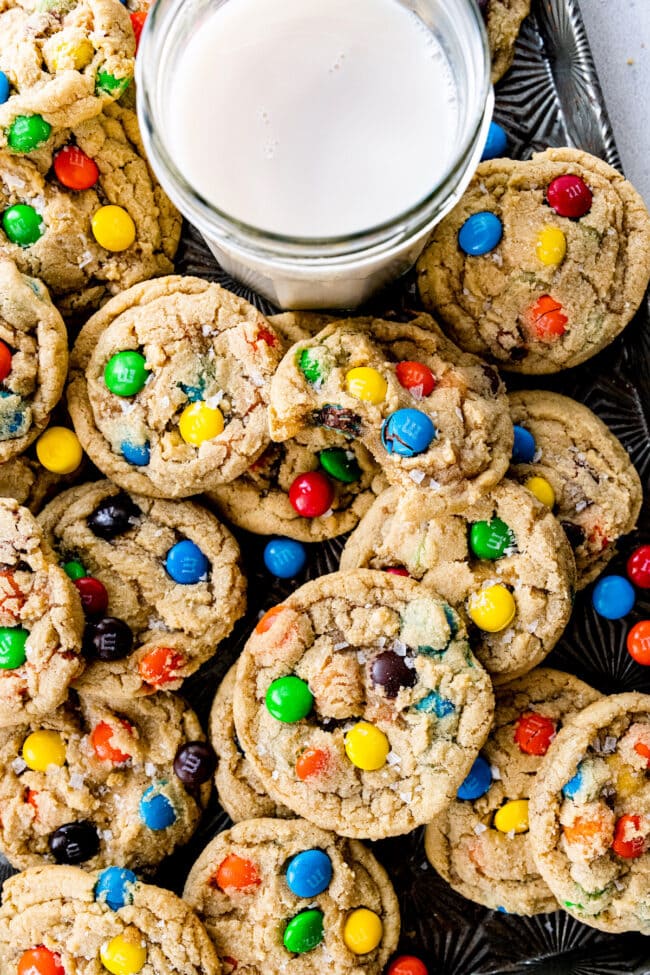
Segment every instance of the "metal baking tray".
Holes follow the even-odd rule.
[[[422,957],[432,975],[599,975],[650,974],[650,940],[638,935],[609,935],[584,925],[563,912],[523,918],[487,910],[455,894],[426,862],[420,829],[411,834],[374,844],[375,853],[389,871],[400,898],[402,917],[401,950]],[[582,148],[620,168],[620,161],[586,37],[577,0],[533,0],[533,9],[518,39],[514,65],[497,87],[495,118],[510,133],[511,154],[521,159],[547,147],[571,145]],[[650,308],[646,302],[632,323],[608,349],[582,366],[553,377],[509,377],[508,385],[552,388],[582,401],[595,411],[625,445],[644,483],[646,497],[637,532],[624,541],[610,571],[621,570],[627,555],[641,540],[650,541],[650,510],[647,487],[650,470]],[[574,673],[607,694],[633,689],[650,693],[650,671],[633,662],[625,650],[626,631],[639,619],[650,618],[650,597],[640,600],[628,618],[611,623],[597,616],[592,609],[589,589],[577,597],[571,623],[547,663]],[[183,691],[205,724],[217,685],[242,648],[261,611],[287,597],[293,586],[272,578],[262,566],[263,539],[238,531],[249,580],[249,611],[210,663],[186,682]],[[279,310],[230,278],[219,267],[196,231],[186,224],[177,261],[177,271],[212,279],[253,301],[265,314]],[[180,892],[191,863],[210,838],[231,823],[213,796],[198,832],[189,845],[164,863],[156,876],[156,882]],[[413,273],[373,300],[368,312],[398,315],[419,305]],[[299,582],[336,569],[344,540],[309,546],[309,564]],[[0,857],[0,881],[13,871]]]

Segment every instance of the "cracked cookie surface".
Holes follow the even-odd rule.
[[[640,195],[616,170],[590,154],[574,149],[550,149],[526,161],[499,159],[482,163],[460,203],[434,230],[433,236],[418,263],[418,284],[424,305],[438,316],[452,339],[467,351],[480,355],[508,370],[531,374],[551,373],[580,364],[608,345],[625,327],[641,303],[650,275],[650,218]]]
[[[297,589],[282,605],[269,611],[258,623],[239,660],[234,697],[234,717],[239,741],[269,795],[318,825],[349,836],[377,838],[406,832],[429,820],[451,801],[489,732],[493,706],[490,678],[472,655],[461,619],[442,599],[414,581],[364,569],[323,576]]]
[[[514,58],[515,46],[523,21],[530,12],[530,0],[479,0],[479,5],[485,20],[492,63],[492,83],[495,84],[506,72],[510,67]]]

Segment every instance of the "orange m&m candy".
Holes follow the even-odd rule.
[[[136,54],[138,49],[141,35],[147,15],[145,11],[136,11],[129,14],[135,37],[136,45]]]
[[[21,956],[18,962],[17,971],[17,975],[66,975],[65,971],[61,963],[60,956],[43,946],[38,946],[27,950]]]
[[[388,969],[388,975],[428,975],[428,971],[426,966],[419,958],[409,955],[402,955],[394,959]]]
[[[632,627],[627,636],[627,649],[631,657],[638,663],[646,666],[650,665],[650,620],[644,620],[639,622]]]
[[[531,306],[526,311],[525,316],[527,326],[533,337],[541,341],[551,341],[565,334],[568,318],[563,311],[563,306],[549,295],[543,295]]]
[[[131,756],[110,744],[112,738],[114,733],[114,729],[108,722],[102,721],[93,729],[90,739],[92,746],[98,758],[103,761],[109,761],[115,764],[121,764],[127,761]],[[125,720],[119,721],[127,731],[132,735],[132,726]]]
[[[65,146],[55,156],[53,165],[55,174],[60,183],[67,188],[77,191],[88,189],[95,185],[99,177],[99,170],[95,162],[86,155],[82,150],[75,146]]]
[[[259,634],[265,633],[270,629],[273,624],[275,617],[286,608],[282,605],[281,605],[270,608],[260,619],[255,628],[255,632]]]
[[[258,871],[254,863],[235,854],[228,854],[221,863],[213,877],[218,887],[224,891],[229,888],[242,889],[259,885],[260,879]]]
[[[297,757],[295,769],[297,777],[302,781],[312,776],[320,774],[325,771],[329,762],[329,756],[328,752],[322,749],[312,748],[307,748]]]
[[[141,659],[138,667],[139,673],[143,680],[155,687],[161,686],[179,680],[181,676],[180,672],[185,664],[185,658],[171,647],[157,647],[150,651]]]

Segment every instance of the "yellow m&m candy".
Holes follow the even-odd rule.
[[[111,252],[120,252],[132,245],[136,237],[136,230],[134,222],[130,215],[121,207],[114,205],[107,205],[98,209],[93,216],[91,222],[92,232],[98,244]]]
[[[368,722],[360,721],[355,727],[348,731],[345,737],[345,751],[352,764],[361,769],[368,771],[377,770],[383,767],[390,749],[390,745],[387,737],[380,729]]]
[[[475,624],[483,631],[495,633],[505,629],[512,621],[516,612],[516,604],[513,596],[505,586],[499,584],[495,584],[471,596],[468,605],[468,613]]]
[[[74,472],[79,466],[82,460],[83,454],[80,443],[74,431],[63,427],[54,426],[48,429],[41,435],[36,445],[36,452],[38,460],[45,469],[51,472],[63,475]]]
[[[375,912],[367,908],[358,908],[350,913],[345,922],[343,932],[343,939],[346,946],[357,955],[367,954],[376,948],[380,943],[383,933],[383,925],[381,920]]]
[[[387,383],[383,376],[376,370],[370,367],[357,367],[348,371],[345,378],[346,389],[349,394],[360,400],[374,404],[378,404],[384,401],[387,391]]]
[[[27,737],[22,747],[22,757],[29,768],[35,771],[44,772],[52,765],[62,767],[66,760],[66,751],[64,742],[58,733],[54,731],[43,730],[34,732]]]
[[[179,420],[179,429],[181,436],[186,443],[196,446],[219,435],[224,429],[224,416],[218,408],[210,408],[203,402],[194,402],[187,406],[183,411]]]
[[[123,935],[119,935],[103,945],[100,950],[100,958],[105,969],[114,975],[136,975],[145,965],[147,958],[147,952],[139,931],[127,929]]]
[[[553,227],[546,227],[539,232],[537,240],[536,251],[537,256],[543,264],[549,266],[561,264],[566,255],[567,246],[565,234],[559,228]]]
[[[551,509],[555,506],[555,494],[553,489],[549,482],[544,478],[539,476],[532,476],[526,480],[524,486],[542,503]]]
[[[527,832],[529,828],[528,809],[528,800],[514,800],[507,803],[499,809],[497,811],[494,817],[494,827],[501,832],[506,833],[512,832],[519,833]]]
[[[81,70],[91,62],[95,53],[94,47],[89,38],[80,38],[74,41],[68,40],[61,41],[54,50],[50,60],[55,71],[69,69]]]

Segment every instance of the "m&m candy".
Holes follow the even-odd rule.
[[[310,747],[305,749],[301,752],[296,760],[295,769],[297,777],[303,782],[313,776],[319,775],[327,770],[330,761],[329,752],[323,749]]]
[[[542,295],[525,312],[526,323],[532,336],[540,341],[551,342],[564,335],[569,320],[561,304],[549,295]]]
[[[19,959],[16,971],[18,975],[67,975],[61,961],[60,955],[41,945],[29,949],[22,954]]]
[[[119,98],[128,87],[131,81],[130,77],[119,78],[105,71],[98,71],[96,79],[95,88],[97,93],[109,94],[114,98]]]
[[[529,827],[528,814],[528,800],[523,799],[510,801],[505,804],[496,811],[494,818],[494,827],[502,833],[522,833],[527,832]]]
[[[335,479],[343,483],[353,483],[359,480],[361,476],[361,469],[353,452],[342,448],[332,447],[319,452],[319,462],[326,473]]]
[[[538,234],[536,246],[536,254],[541,263],[547,266],[552,266],[561,264],[566,256],[567,244],[565,235],[559,228],[553,227],[544,227]]]
[[[544,478],[540,476],[531,476],[523,484],[539,501],[550,509],[554,507],[556,498],[554,490],[550,483]]]
[[[633,659],[638,663],[645,666],[650,666],[650,620],[644,620],[635,624],[630,630],[628,634],[626,643],[628,652]]]
[[[485,794],[490,787],[492,780],[492,775],[490,765],[482,756],[478,756],[474,762],[467,776],[459,788],[457,794],[457,799],[468,801],[472,801],[479,798]]]
[[[50,835],[48,842],[49,849],[57,863],[61,864],[72,865],[87,861],[96,855],[99,851],[99,837],[93,824],[85,820],[81,820],[62,825]]]
[[[138,672],[144,681],[154,687],[161,687],[167,684],[180,680],[182,671],[185,666],[185,659],[182,654],[170,647],[156,647],[142,657],[138,666]]]
[[[201,785],[210,779],[216,767],[217,759],[213,749],[207,742],[199,741],[191,741],[179,746],[174,759],[173,768],[176,775],[183,784],[191,788]]]
[[[11,242],[24,248],[30,246],[38,241],[45,231],[45,226],[42,216],[29,204],[15,204],[3,212],[2,219],[2,224],[5,234]]]
[[[105,969],[113,975],[137,975],[147,962],[147,951],[142,941],[142,936],[136,929],[127,930],[124,934],[115,937],[101,946],[100,951],[101,962]]]
[[[53,473],[64,475],[72,473],[80,466],[83,456],[83,452],[78,437],[74,431],[64,427],[56,426],[47,429],[36,442],[36,454],[39,461],[45,469]]]
[[[172,547],[167,553],[165,560],[165,568],[170,577],[176,582],[183,585],[189,585],[196,584],[206,579],[209,571],[210,565],[209,561],[199,547],[192,541],[188,539],[183,539]]]
[[[519,718],[515,726],[514,739],[520,750],[524,753],[537,756],[545,755],[556,733],[556,724],[549,718],[534,711],[523,715]]]
[[[4,104],[8,100],[10,91],[10,85],[9,80],[5,72],[0,71],[0,105]]]
[[[410,577],[410,574],[406,568],[397,566],[389,566],[391,567],[386,567],[383,571],[393,575],[406,578]]]
[[[307,560],[307,553],[305,547],[301,542],[288,538],[277,538],[268,542],[264,550],[263,557],[266,568],[274,575],[283,579],[291,579],[298,575],[305,567]]]
[[[375,912],[367,908],[357,908],[350,913],[346,919],[343,930],[343,939],[346,946],[354,953],[358,955],[367,954],[375,949],[381,941],[383,933],[383,925],[381,920]]]
[[[214,881],[219,889],[226,892],[229,888],[242,889],[259,885],[261,881],[257,867],[251,861],[234,854],[228,854],[219,866],[214,876]]]
[[[387,383],[383,376],[375,369],[368,367],[357,367],[348,371],[345,377],[345,385],[348,393],[358,399],[375,405],[381,403],[385,398],[387,391]]]
[[[291,919],[284,930],[283,941],[285,948],[290,952],[299,954],[309,952],[318,946],[323,939],[323,912],[317,909],[310,909],[301,912]]]
[[[402,688],[413,687],[417,681],[417,673],[415,669],[407,665],[405,658],[400,656],[392,650],[384,650],[373,660],[370,670],[371,679],[374,685],[382,687],[386,695],[390,699],[396,698]]]
[[[108,606],[108,594],[106,588],[100,580],[89,576],[85,576],[74,580],[75,587],[79,593],[84,611],[88,614],[104,613]]]
[[[95,162],[76,146],[65,146],[55,155],[53,165],[55,174],[60,183],[67,188],[76,191],[80,191],[88,189],[95,185],[99,178],[99,170]]]
[[[26,644],[29,634],[27,630],[21,627],[0,627],[0,669],[7,670],[16,669],[24,664],[26,657]]]
[[[610,620],[620,619],[632,610],[635,602],[635,594],[634,589],[630,582],[622,576],[611,575],[599,580],[594,587],[592,594],[592,603],[595,610],[600,616]]]
[[[120,446],[121,451],[124,458],[127,462],[135,466],[147,466],[150,462],[150,447],[148,443],[138,444],[134,444],[128,441],[123,441]]]
[[[142,354],[134,350],[124,350],[113,355],[107,363],[104,369],[104,381],[109,391],[114,394],[121,397],[128,397],[136,394],[143,389],[150,373],[146,365],[146,359]]]
[[[575,219],[585,216],[592,207],[593,194],[582,178],[576,175],[566,174],[555,178],[548,186],[546,197],[548,203],[560,216]]]
[[[512,462],[516,464],[521,463],[532,463],[535,457],[536,451],[536,443],[532,434],[525,428],[514,424],[514,442],[512,456]]]
[[[329,856],[321,850],[317,849],[302,851],[291,859],[286,869],[286,881],[289,888],[297,897],[306,898],[312,898],[320,894],[328,888],[332,878],[332,864]]]
[[[100,246],[111,252],[120,252],[125,250],[133,244],[136,238],[136,226],[130,214],[123,208],[116,205],[110,204],[101,207],[95,212],[91,220],[91,227],[93,235]]]
[[[166,783],[159,783],[148,788],[140,799],[139,809],[140,816],[144,824],[153,831],[160,831],[168,828],[176,822],[177,816],[173,804],[167,795],[161,790]]]
[[[611,845],[614,852],[619,856],[626,859],[637,858],[645,853],[647,845],[648,824],[643,824],[641,816],[626,814],[619,818],[615,824],[614,837]]]
[[[398,410],[389,416],[383,423],[381,433],[382,444],[388,453],[406,457],[413,457],[426,451],[436,437],[436,429],[428,415],[416,409],[407,408]]]
[[[516,615],[516,603],[511,593],[504,585],[495,584],[471,596],[468,603],[468,613],[473,622],[483,631],[493,633],[499,632],[508,627]]]
[[[497,123],[493,121],[490,124],[486,141],[481,158],[481,161],[502,157],[506,154],[508,146],[508,137],[506,131]]]
[[[419,958],[409,955],[401,955],[392,961],[388,969],[387,975],[428,975],[428,970],[424,963]]]
[[[22,757],[28,767],[34,771],[45,772],[51,766],[61,767],[65,765],[66,759],[66,749],[62,738],[56,731],[48,730],[40,730],[32,733],[26,738],[22,748]]]
[[[81,70],[91,62],[95,52],[94,46],[89,38],[85,37],[75,41],[69,40],[62,40],[50,50],[50,59],[52,67],[55,71],[70,69]]]
[[[86,576],[86,571],[82,563],[77,560],[71,560],[63,563],[63,568],[67,576],[74,581],[75,580],[82,578]]]
[[[581,788],[583,783],[583,776],[581,767],[580,765],[572,778],[566,782],[562,789],[562,792],[565,797],[570,798],[575,797]]]
[[[461,249],[465,254],[472,256],[482,256],[493,250],[501,241],[503,233],[503,226],[501,220],[495,214],[488,211],[483,211],[470,216],[465,222],[458,233],[458,242]]]
[[[133,648],[133,634],[129,626],[123,621],[115,617],[106,616],[87,622],[84,633],[83,644],[84,653],[91,658],[107,661],[119,660],[128,656]]]
[[[327,377],[332,367],[331,357],[329,351],[323,347],[303,349],[298,356],[298,366],[309,383],[315,386],[323,382]]]
[[[133,887],[138,881],[136,875],[130,870],[116,866],[112,866],[103,870],[99,875],[94,891],[95,900],[101,903],[105,903],[111,910],[116,911],[132,903],[133,899]]]
[[[221,434],[224,428],[224,416],[218,407],[211,408],[205,402],[199,401],[190,403],[182,412],[178,424],[180,435],[185,442],[193,446],[199,446],[203,443],[213,439]]]
[[[141,512],[124,491],[106,498],[101,501],[87,519],[88,527],[96,536],[106,540],[110,540],[131,530],[137,522]]]
[[[7,130],[7,141],[10,148],[17,152],[26,153],[36,149],[48,139],[51,133],[51,125],[38,114],[17,116]]]
[[[638,547],[632,553],[628,559],[626,568],[628,575],[633,583],[640,588],[646,589],[650,589],[650,545],[646,544]]]
[[[116,765],[122,764],[129,760],[130,754],[123,752],[118,748],[111,744],[114,734],[114,729],[108,722],[100,721],[91,732],[90,739],[91,744],[96,755],[101,761],[106,761]],[[132,727],[126,720],[121,720],[122,727],[130,734],[134,733]]]
[[[501,558],[514,544],[514,538],[507,524],[497,517],[488,522],[482,521],[471,524],[469,541],[471,551],[477,558],[487,560],[495,560]]]
[[[136,45],[136,54],[138,49],[141,35],[147,15],[145,11],[139,10],[141,11],[130,12],[130,18],[135,37]]]
[[[0,340],[0,382],[3,382],[11,372],[12,364],[12,354],[10,349],[6,344],[6,343]]]
[[[276,720],[286,723],[294,723],[303,719],[309,714],[313,706],[313,696],[306,682],[298,677],[291,675],[274,680],[269,686],[265,696],[265,703],[268,711]]]
[[[277,616],[284,612],[285,607],[281,605],[272,607],[263,614],[256,625],[255,630],[256,633],[261,634],[268,632]]]
[[[384,766],[390,749],[390,745],[387,736],[378,728],[369,722],[361,721],[346,733],[344,743],[346,755],[355,767],[367,771],[378,770]]]
[[[434,390],[436,383],[434,375],[428,366],[416,361],[402,361],[397,364],[396,369],[396,374],[398,381],[402,387],[409,390],[418,398],[429,396]]]
[[[301,516],[310,518],[319,517],[329,511],[334,500],[334,487],[325,474],[318,471],[314,471],[298,475],[293,481],[289,490],[289,501],[296,512]]]

